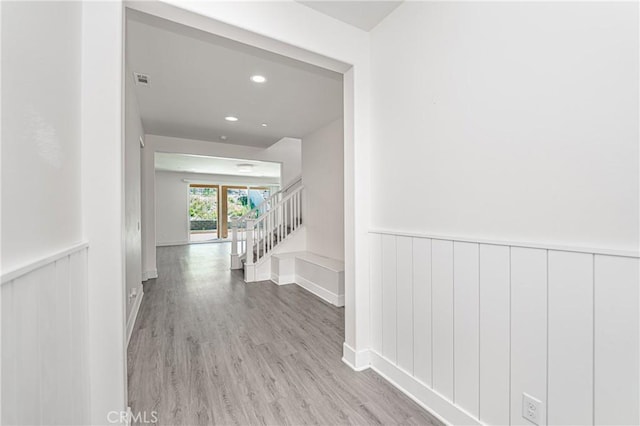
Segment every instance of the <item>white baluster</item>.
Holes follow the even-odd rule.
[[[302,224],[303,210],[302,189],[301,191],[300,189],[299,194],[300,211],[299,218],[300,224]]]
[[[291,198],[292,210],[292,233],[296,228],[296,208],[295,197],[295,193],[293,193]]]
[[[295,195],[296,216],[296,229],[298,228],[300,223],[299,222],[300,211],[299,206],[300,208],[299,201],[299,192],[296,192]]]
[[[270,252],[272,249],[272,236],[273,230],[272,228],[273,224],[272,217],[272,213],[270,210],[267,215],[267,221],[268,225],[267,232],[267,247]]]
[[[247,253],[246,262],[247,265],[253,265],[254,263],[253,243],[254,231],[254,220],[246,220],[246,252]]]
[[[275,211],[276,216],[277,220],[277,235],[278,241],[279,243],[282,239],[282,220],[281,209],[278,207]]]
[[[263,252],[263,256],[265,255],[268,249],[268,237],[269,223],[269,219],[268,215],[265,215],[264,222],[264,246],[265,248]]]
[[[284,218],[283,235],[283,239],[286,238],[287,234],[288,211],[287,208],[287,202],[285,199],[282,206]]]

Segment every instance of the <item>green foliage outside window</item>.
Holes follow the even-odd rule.
[[[191,220],[217,220],[217,192],[215,188],[206,188],[192,187],[190,190],[190,200],[189,211]]]
[[[229,219],[239,218],[240,217],[247,213],[250,209],[248,198],[246,194],[246,190],[234,190],[236,191],[229,190],[228,199],[228,215]]]

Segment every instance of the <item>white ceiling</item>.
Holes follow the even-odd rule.
[[[264,147],[269,146],[284,137],[301,137],[312,132],[342,116],[342,75],[188,27],[128,9],[127,30],[127,58],[131,79],[135,71],[149,75],[149,86],[134,86],[145,132],[151,134]],[[267,77],[267,83],[258,84],[249,80],[255,73]],[[225,121],[224,116],[238,116],[239,121],[232,123]]]
[[[370,31],[396,8],[398,7],[402,0],[386,1],[344,1],[340,0],[320,1],[309,1],[295,0],[317,11],[366,31]]]
[[[212,174],[238,176],[280,178],[281,163],[248,160],[244,160],[185,154],[169,153],[155,153],[155,169],[161,171],[183,172]],[[253,165],[251,172],[240,172],[238,165],[246,165],[249,164]]]

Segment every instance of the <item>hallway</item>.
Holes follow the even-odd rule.
[[[145,413],[148,420],[156,410],[159,425],[194,424],[428,424],[441,425],[438,421],[371,370],[357,374],[341,361],[344,330],[344,310],[331,306],[296,285],[278,286],[269,282],[245,284],[239,271],[229,271],[229,243],[158,247],[159,278],[145,283],[144,297],[128,350],[128,381],[129,403],[134,415]]]

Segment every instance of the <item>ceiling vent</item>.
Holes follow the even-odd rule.
[[[141,85],[148,86],[149,82],[149,76],[145,74],[139,73],[134,73],[134,79],[135,77],[136,84]]]

